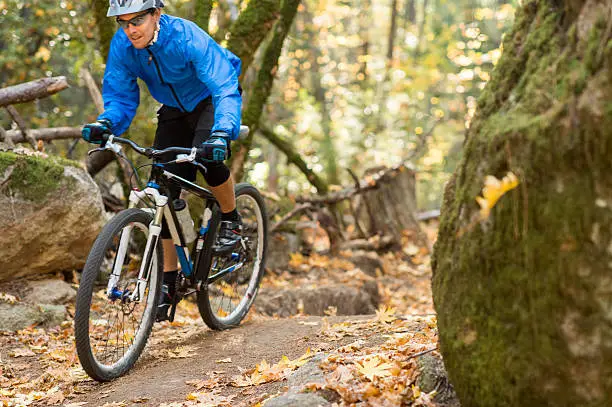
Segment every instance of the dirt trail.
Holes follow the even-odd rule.
[[[203,327],[188,337],[147,347],[145,354],[130,373],[110,383],[90,383],[80,389],[85,393],[64,403],[88,402],[84,406],[98,406],[114,402],[129,406],[157,406],[161,403],[183,402],[188,394],[195,389],[185,381],[207,379],[206,372],[223,371],[223,376],[230,378],[241,373],[238,367],[249,370],[264,359],[271,363],[275,363],[284,355],[292,359],[303,355],[308,348],[322,350],[334,348],[355,341],[356,337],[347,337],[329,344],[324,338],[317,335],[321,330],[321,317],[312,316],[275,320],[251,321],[231,330],[215,332]],[[237,395],[231,405],[245,404],[249,405],[267,394],[274,394],[286,385],[282,382],[274,382],[254,387],[242,389],[229,386],[222,388],[221,395]],[[169,358],[159,359],[153,355],[161,349],[175,349],[178,345],[189,349],[194,355],[186,358]],[[330,324],[348,320],[367,320],[373,316],[341,316],[328,318]],[[364,336],[372,341],[381,339],[364,332]],[[231,358],[232,363],[220,363],[216,361]],[[139,399],[147,401],[134,402]]]

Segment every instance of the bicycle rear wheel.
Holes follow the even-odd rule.
[[[78,356],[82,366],[88,375],[97,381],[107,381],[122,375],[132,367],[140,355],[145,346],[155,320],[163,262],[162,245],[157,243],[153,246],[148,279],[144,288],[139,294],[140,299],[132,298],[145,252],[149,226],[153,215],[132,207],[117,214],[103,229],[95,241],[83,270],[76,300],[75,323],[75,339]]]
[[[207,278],[207,283],[197,294],[197,301],[200,314],[207,325],[212,329],[218,330],[230,328],[239,324],[248,312],[257,294],[264,271],[267,242],[267,217],[263,198],[256,188],[246,183],[236,185],[236,206],[243,222],[243,245],[239,246],[231,255],[213,255],[209,272]]]

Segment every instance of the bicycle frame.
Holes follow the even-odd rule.
[[[184,275],[191,280],[198,290],[202,287],[202,273],[210,267],[210,258],[204,249],[209,249],[204,244],[211,226],[213,212],[218,204],[212,192],[200,186],[164,169],[163,164],[153,164],[151,179],[144,190],[131,190],[129,197],[129,207],[133,208],[148,199],[154,201],[155,209],[143,209],[152,213],[154,218],[149,227],[149,233],[143,257],[138,276],[136,288],[130,296],[131,301],[139,302],[144,296],[155,248],[159,240],[162,227],[162,219],[165,219]],[[206,200],[201,226],[193,250],[195,262],[192,262],[185,238],[173,206],[168,204],[168,186],[170,182]],[[112,296],[112,291],[120,277],[121,267],[124,262],[132,227],[128,226],[122,234],[115,263],[107,288],[107,294]]]
[[[196,290],[207,289],[209,284],[241,268],[244,264],[245,260],[219,271],[211,276],[206,275],[211,266],[213,234],[209,232],[216,230],[216,216],[212,216],[219,210],[218,202],[211,191],[164,169],[164,164],[157,163],[152,166],[151,179],[144,190],[132,190],[129,197],[129,206],[133,208],[146,199],[152,199],[156,209],[142,209],[153,214],[154,219],[149,226],[149,233],[137,281],[137,287],[129,297],[131,301],[139,302],[143,298],[153,259],[153,254],[161,233],[162,221],[165,217],[181,266],[182,273]],[[198,236],[193,248],[193,263],[173,205],[168,205],[169,187],[170,182],[196,195],[205,200],[206,204]],[[126,294],[114,290],[119,279],[130,237],[132,226],[127,226],[122,234],[114,265],[107,288],[108,298],[120,298]],[[106,145],[99,150],[108,149],[121,156],[121,147],[117,142],[128,144],[136,151],[150,158],[160,156],[153,149],[139,147],[134,142],[111,135],[106,141]],[[170,148],[175,152],[180,152],[174,162],[179,163],[190,162],[205,168],[196,161],[196,148]],[[240,134],[248,134],[248,127],[242,125]],[[246,249],[245,243],[242,241],[243,248]],[[204,275],[207,279],[203,285]]]

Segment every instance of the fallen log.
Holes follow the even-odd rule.
[[[69,87],[65,76],[59,76],[61,77],[44,78],[0,89],[0,107],[8,106],[9,105],[28,102],[49,96]]]
[[[75,139],[81,137],[81,127],[58,127],[54,128],[48,128],[34,129],[28,130],[34,139],[47,142],[62,139]],[[6,132],[9,138],[15,143],[22,143],[27,141],[20,130],[10,130]]]

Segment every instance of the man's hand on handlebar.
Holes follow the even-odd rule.
[[[228,157],[229,135],[224,132],[214,132],[209,139],[203,142],[201,146],[198,150],[198,158],[208,161],[225,161]]]
[[[95,144],[104,144],[104,135],[110,135],[112,123],[107,119],[101,119],[93,123],[87,124],[83,127],[82,132],[82,138],[86,141]]]

